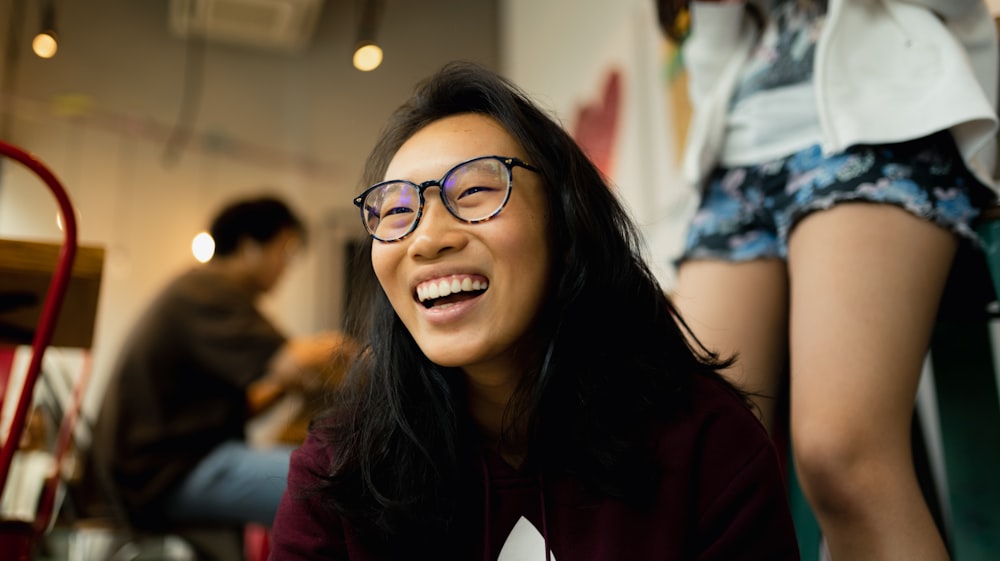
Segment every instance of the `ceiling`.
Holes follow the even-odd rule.
[[[497,18],[499,0],[383,0],[376,36],[386,55],[381,67],[367,74],[352,68],[351,60],[364,0],[323,0],[310,40],[299,49],[263,48],[230,42],[208,41],[200,52],[172,29],[169,17],[172,0],[54,0],[60,43],[58,55],[47,61],[34,56],[25,47],[11,49],[13,42],[25,46],[40,25],[43,0],[0,0],[0,29],[7,34],[0,46],[4,48],[2,94],[19,102],[53,102],[57,110],[126,123],[139,118],[160,132],[186,125],[202,137],[199,146],[262,148],[284,156],[286,162],[299,162],[325,171],[324,180],[345,194],[354,189],[363,160],[387,114],[408,95],[416,81],[453,59],[472,59],[495,68],[499,65]],[[269,0],[226,0],[252,4]]]

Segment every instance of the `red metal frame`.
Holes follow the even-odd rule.
[[[91,370],[91,357],[88,351],[84,356],[84,364],[81,372],[73,388],[72,394],[60,425],[54,453],[53,470],[46,482],[38,506],[35,524],[37,532],[41,533],[45,531],[53,517],[55,512],[56,495],[59,487],[63,466],[64,459],[72,450],[74,428],[82,406],[83,393],[88,383]]]
[[[7,435],[0,451],[0,490],[5,488],[14,455],[17,450],[34,394],[34,387],[41,370],[42,358],[51,340],[69,283],[77,250],[77,226],[75,213],[67,193],[58,179],[38,158],[18,147],[0,140],[0,154],[17,161],[35,173],[47,186],[56,200],[61,216],[64,239],[33,338],[31,355],[27,372]],[[19,532],[17,536],[0,536],[0,544],[12,539],[6,545],[27,549],[35,536],[47,527],[52,508],[47,494],[43,511],[36,520],[34,531],[29,533]],[[59,451],[67,447],[62,441],[69,438],[60,433]],[[17,559],[26,558],[27,552],[22,550],[15,554]],[[75,404],[70,411],[70,417],[75,419],[76,409]],[[0,406],[2,406],[4,394],[0,394]],[[74,400],[79,398],[78,391],[74,393]],[[79,382],[77,388],[83,387]]]

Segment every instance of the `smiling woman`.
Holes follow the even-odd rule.
[[[419,227],[398,243],[374,243],[371,254],[372,265],[388,300],[423,353],[436,365],[462,368],[473,387],[497,385],[514,389],[523,371],[538,362],[537,338],[528,338],[547,291],[550,266],[546,215],[548,203],[537,173],[518,169],[517,184],[504,166],[494,166],[493,172],[472,171],[461,173],[471,163],[463,163],[481,154],[510,154],[509,161],[522,161],[530,157],[493,117],[471,112],[440,118],[419,130],[398,149],[386,172],[386,177],[403,177],[418,181],[443,175],[442,199],[429,198]],[[463,218],[455,219],[447,210],[475,198],[496,200],[480,213],[493,220],[468,224]],[[479,281],[480,290],[451,296],[452,284]],[[473,165],[503,160],[477,159]],[[422,290],[430,298],[421,302],[418,296]],[[504,396],[491,396],[505,402]]]
[[[798,559],[776,451],[742,395],[715,372],[730,363],[689,345],[684,324],[642,260],[635,228],[596,168],[560,126],[508,81],[478,66],[455,63],[428,79],[391,118],[367,161],[364,180],[370,187],[355,199],[370,237],[350,327],[365,346],[329,412],[317,419],[307,442],[293,455],[287,490],[273,530],[273,559],[534,559]]]

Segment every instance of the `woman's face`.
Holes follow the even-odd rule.
[[[438,186],[425,191],[425,209],[416,229],[402,240],[392,243],[372,242],[372,262],[375,273],[392,306],[425,355],[438,365],[462,368],[468,375],[519,376],[527,362],[533,359],[539,343],[528,341],[547,292],[549,281],[548,208],[540,175],[521,167],[513,167],[513,188],[506,207],[494,218],[474,225],[462,222],[451,215],[441,201]],[[518,158],[530,164],[532,159],[496,120],[480,114],[461,114],[437,120],[424,127],[403,144],[390,163],[384,179],[402,179],[418,183],[439,179],[457,163],[479,156],[494,155]],[[461,289],[445,297],[420,301],[431,286],[444,284]]]

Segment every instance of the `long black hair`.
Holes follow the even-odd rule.
[[[472,63],[451,63],[419,85],[408,101],[392,114],[365,166],[363,185],[380,182],[392,157],[405,141],[427,124],[452,115],[474,113],[495,119],[520,145],[542,178],[549,206],[552,285],[539,319],[541,356],[536,367],[526,371],[504,418],[508,426],[527,427],[528,458],[539,470],[578,478],[591,490],[641,504],[658,476],[649,447],[650,430],[685,404],[685,391],[692,376],[713,375],[727,364],[688,343],[685,326],[642,259],[638,232],[607,181],[563,128],[507,79]],[[371,239],[361,252],[348,326],[365,348],[331,412],[313,427],[335,450],[325,490],[334,508],[360,532],[373,532],[381,543],[439,535],[453,527],[463,473],[459,466],[478,450],[473,425],[466,410],[464,378],[458,370],[436,366],[425,357],[392,308],[370,265]]]

